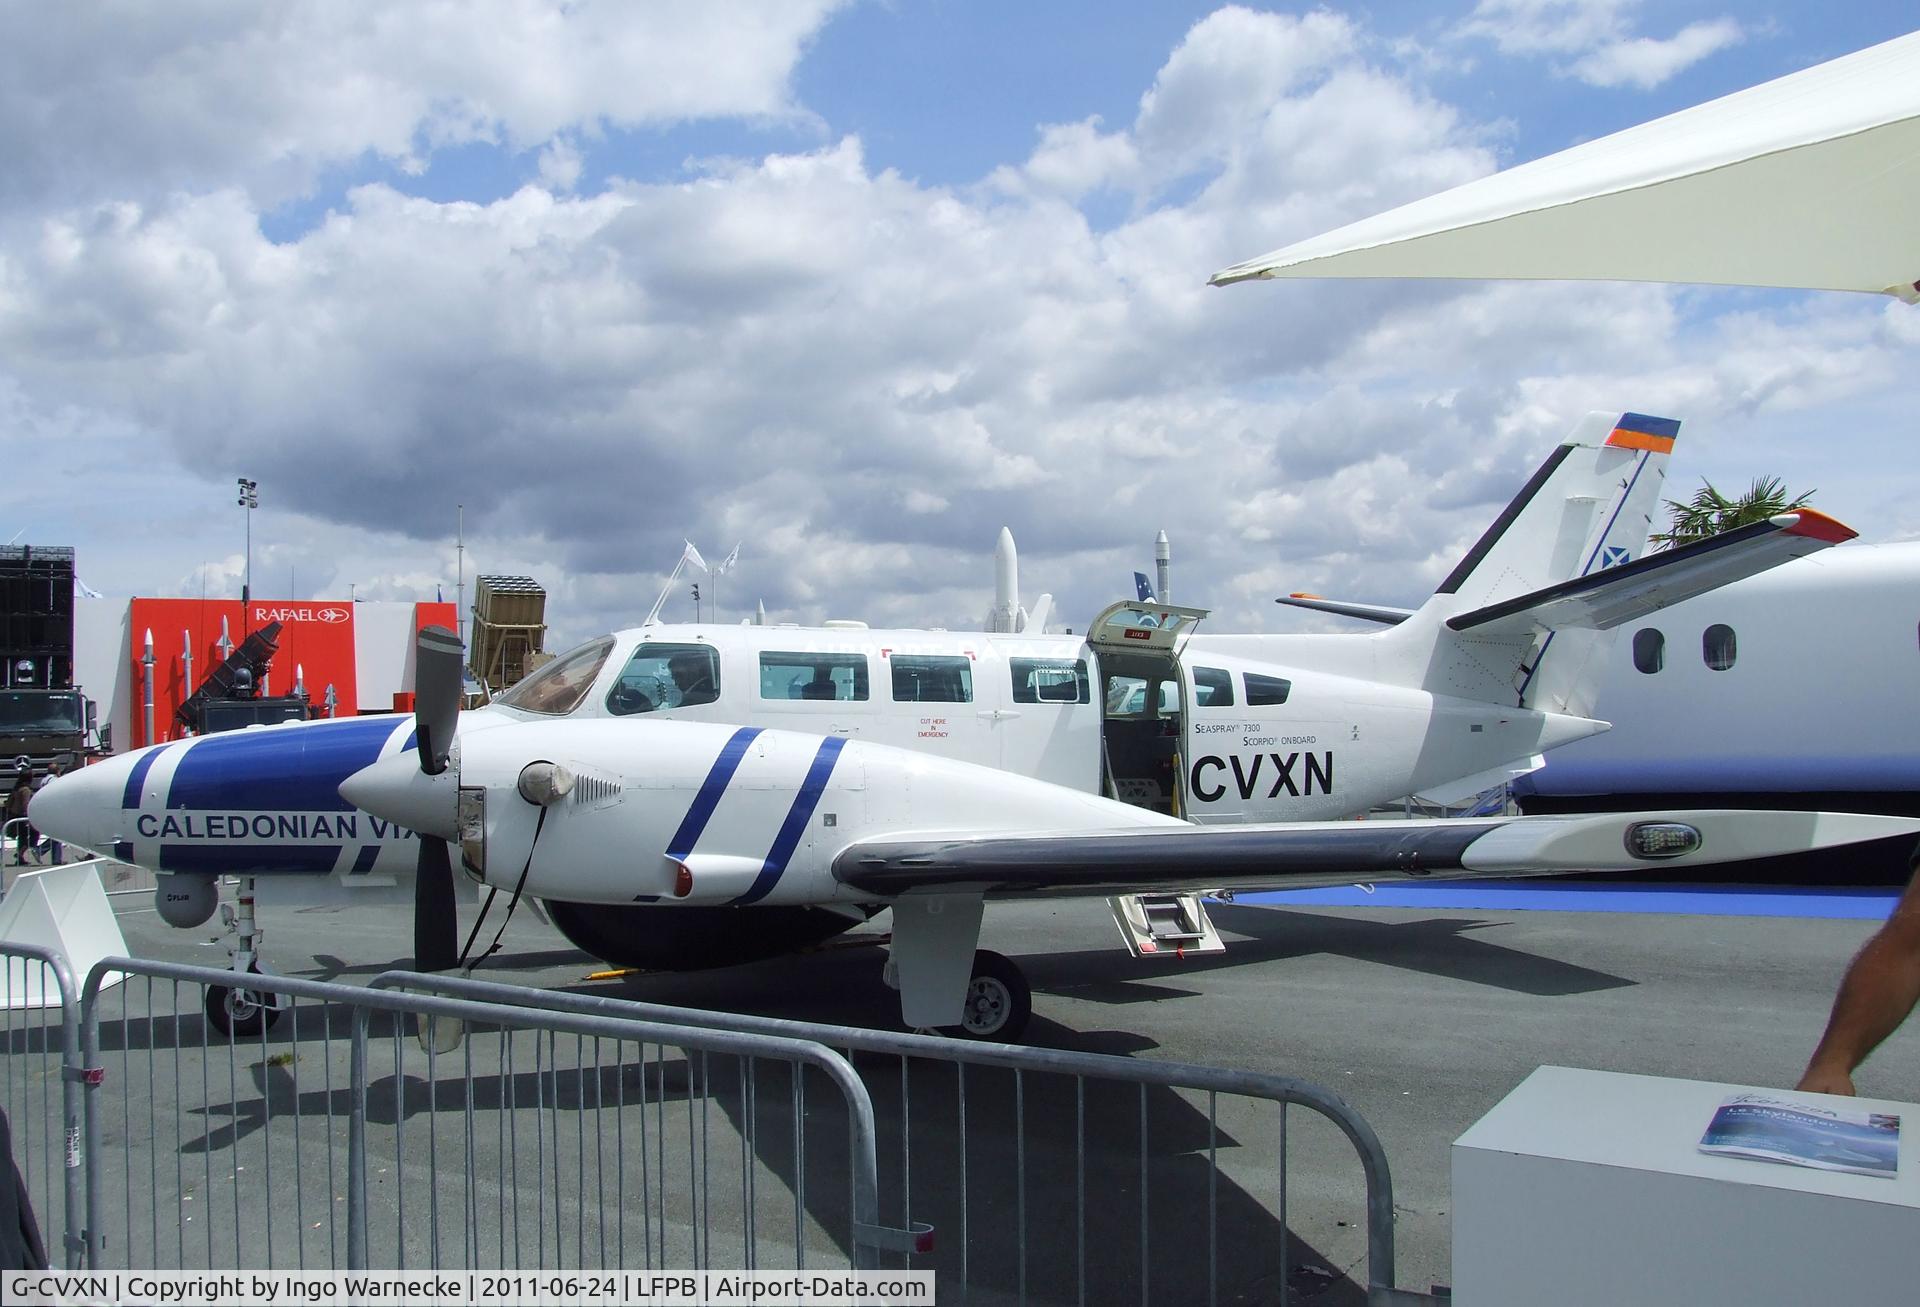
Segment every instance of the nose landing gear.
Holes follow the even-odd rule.
[[[205,1013],[212,1028],[230,1039],[260,1035],[276,1023],[288,1005],[285,996],[237,984],[230,986],[209,986],[205,998]],[[249,975],[263,974],[257,949],[263,936],[255,917],[254,878],[244,876],[234,905],[220,907],[223,924],[232,937],[232,970],[239,982]]]

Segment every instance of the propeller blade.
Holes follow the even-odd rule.
[[[417,639],[415,681],[415,723],[421,771],[436,776],[445,770],[455,731],[462,693],[462,647],[456,634],[443,627],[429,625],[420,631]]]
[[[455,891],[449,846],[444,840],[422,835],[418,839],[419,848],[415,876],[415,906],[414,925],[415,969],[425,972],[448,970],[458,965],[459,946]]]

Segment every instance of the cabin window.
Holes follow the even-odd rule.
[[[1090,683],[1086,660],[1016,658],[1009,658],[1013,701],[1017,703],[1091,703]]]
[[[539,668],[494,700],[498,704],[536,713],[561,715],[571,712],[582,701],[612,650],[615,642],[613,636],[605,636],[582,645]]]
[[[645,643],[636,648],[607,694],[606,705],[609,713],[616,716],[644,713],[664,708],[692,707],[715,702],[719,696],[719,663],[717,651],[708,645],[690,644]]]
[[[1246,689],[1246,701],[1249,706],[1265,706],[1286,704],[1292,684],[1286,679],[1250,673],[1245,675]]]
[[[866,655],[767,651],[760,654],[760,694],[762,699],[837,701],[866,701],[869,697],[869,675]]]
[[[930,656],[893,654],[888,660],[891,668],[892,696],[896,702],[931,702],[968,703],[973,701],[972,659],[963,655]]]
[[[1724,624],[1715,624],[1708,627],[1703,634],[1703,657],[1708,669],[1718,671],[1728,670],[1733,666],[1737,656],[1736,637],[1733,628]]]
[[[1227,670],[1204,667],[1193,667],[1192,672],[1195,688],[1195,702],[1197,707],[1230,707],[1236,705],[1232,677]]]
[[[1631,645],[1633,664],[1637,671],[1650,675],[1662,671],[1664,664],[1664,634],[1656,628],[1643,628],[1634,634]]]

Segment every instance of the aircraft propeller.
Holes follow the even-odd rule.
[[[438,776],[447,770],[459,711],[462,688],[462,648],[457,636],[443,627],[429,626],[419,632],[416,653],[415,725],[420,769],[426,776]],[[453,874],[449,844],[444,838],[419,831],[415,881],[414,932],[416,968],[422,971],[450,970],[459,962],[459,945]]]

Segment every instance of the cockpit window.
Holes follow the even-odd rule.
[[[529,712],[557,715],[569,713],[579,705],[614,647],[614,637],[604,636],[584,644],[546,664],[496,698],[495,703]]]
[[[716,650],[709,646],[692,644],[643,643],[634,651],[609,691],[605,704],[610,714],[618,716],[649,712],[662,708],[692,707],[715,702],[719,695],[719,662]]]

